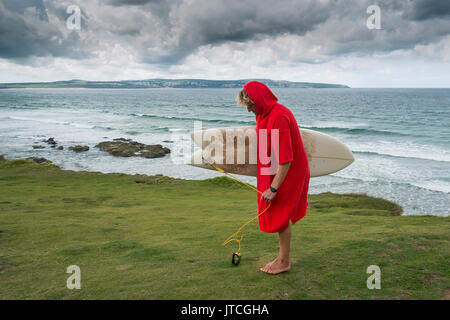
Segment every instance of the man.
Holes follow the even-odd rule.
[[[261,231],[272,233],[278,232],[280,249],[279,255],[260,270],[269,274],[277,274],[290,270],[291,265],[289,259],[291,235],[290,221],[294,224],[305,216],[308,205],[307,197],[310,175],[308,160],[303,144],[298,125],[295,118],[290,110],[277,102],[277,98],[266,85],[257,81],[249,81],[238,94],[238,105],[247,106],[248,112],[253,112],[256,117],[257,143],[257,189],[263,191],[262,197],[258,197],[258,212],[262,212],[271,201],[271,207],[259,217],[259,226]],[[267,155],[270,161],[261,157]]]

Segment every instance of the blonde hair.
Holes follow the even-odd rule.
[[[246,106],[254,104],[251,98],[250,98],[244,88],[238,93],[237,98],[237,104],[241,106]]]

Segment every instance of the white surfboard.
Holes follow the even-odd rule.
[[[256,130],[256,126],[250,126],[246,127],[237,127],[215,128],[208,129],[191,132],[191,138],[199,148],[186,163],[194,166],[212,170],[216,170],[208,163],[212,163],[217,167],[222,169],[230,173],[252,176],[256,176],[256,159],[257,153]],[[348,147],[334,137],[320,132],[307,129],[300,129],[301,134],[304,147],[307,154],[310,168],[310,177],[317,177],[333,173],[343,169],[349,165],[354,161],[354,156]],[[216,150],[223,150],[222,158],[217,158]]]

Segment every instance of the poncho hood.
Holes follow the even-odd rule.
[[[248,95],[252,100],[258,113],[256,116],[257,119],[266,117],[275,106],[277,103],[278,99],[266,85],[260,82],[256,81],[250,81],[243,86]]]

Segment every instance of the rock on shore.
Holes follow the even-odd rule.
[[[29,157],[25,159],[28,160],[32,160],[37,163],[51,163],[53,162],[45,158],[41,157]]]
[[[63,146],[58,146],[57,149],[56,147],[58,143],[54,138],[55,137],[50,137],[50,138],[42,140],[41,141],[46,143],[49,144],[51,148],[56,148],[56,149],[61,150],[63,150]],[[32,145],[33,149],[41,149],[45,148],[44,146],[40,145]]]
[[[67,149],[77,152],[84,152],[89,150],[89,146],[75,145],[77,146],[71,146]]]
[[[105,141],[100,143],[95,146],[101,150],[109,153],[114,156],[125,157],[138,156],[148,158],[153,158],[162,157],[169,153],[170,153],[170,149],[163,146],[159,144],[153,145],[148,145],[134,141],[130,139],[121,138],[117,138],[112,141]]]

